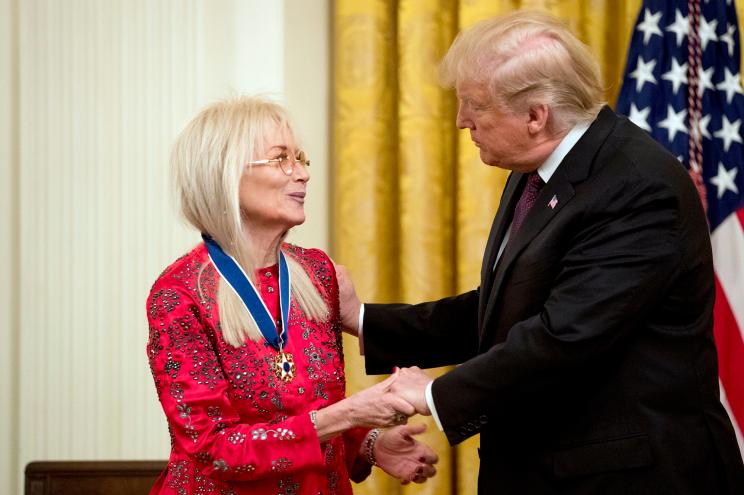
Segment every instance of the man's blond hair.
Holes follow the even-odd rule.
[[[546,104],[551,110],[551,127],[556,131],[566,131],[579,122],[591,122],[604,104],[604,90],[598,63],[586,45],[577,39],[560,19],[545,13],[525,11],[518,11],[483,21],[459,33],[440,65],[440,79],[446,87],[457,87],[465,81],[486,84],[495,103],[513,111],[523,111],[535,104]]]

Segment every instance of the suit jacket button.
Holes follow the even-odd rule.
[[[479,418],[479,420],[482,425],[487,424],[488,420],[487,416],[485,415],[481,415]]]

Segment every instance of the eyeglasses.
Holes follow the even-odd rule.
[[[277,164],[284,174],[288,175],[292,175],[296,163],[297,164],[302,165],[309,168],[310,162],[304,151],[300,150],[295,157],[291,157],[287,153],[283,153],[276,158],[259,160],[247,162],[247,165],[266,165]]]

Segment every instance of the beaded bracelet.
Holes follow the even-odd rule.
[[[374,446],[381,432],[380,428],[375,428],[370,430],[365,439],[364,444],[364,454],[368,463],[373,466],[377,465],[374,453]]]

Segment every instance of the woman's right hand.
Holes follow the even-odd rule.
[[[404,424],[409,416],[416,414],[416,409],[410,403],[391,391],[392,385],[398,377],[398,371],[380,383],[354,394],[344,400],[349,401],[349,419],[354,427],[385,427]]]
[[[385,380],[325,408],[318,410],[316,416],[316,430],[322,442],[343,431],[356,427],[385,427],[404,424],[409,416],[415,415],[416,411],[412,405],[391,391],[391,386],[398,377],[397,372]]]

